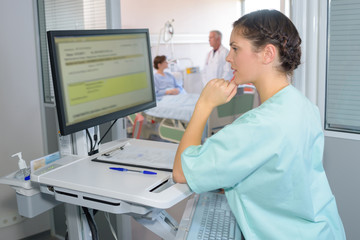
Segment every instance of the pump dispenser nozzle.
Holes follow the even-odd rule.
[[[27,168],[27,165],[25,161],[22,157],[22,152],[18,152],[20,153],[13,154],[12,157],[14,157],[18,156],[19,160],[18,165],[20,170],[21,169]]]
[[[16,155],[19,159],[18,164],[20,170],[15,174],[15,177],[19,179],[25,180],[26,181],[30,180],[30,175],[31,171],[30,168],[28,168],[26,163],[24,159],[22,157],[22,152],[21,152],[14,154],[10,157],[16,157]]]

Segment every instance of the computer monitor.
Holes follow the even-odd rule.
[[[148,29],[110,29],[108,30],[85,30],[51,31],[47,32],[51,66],[60,134],[67,135],[138,112],[151,108],[156,106],[149,35]]]

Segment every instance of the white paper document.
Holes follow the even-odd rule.
[[[172,169],[175,155],[175,151],[171,149],[164,149],[156,148],[141,146],[142,147],[132,145],[128,143],[123,146],[116,149],[107,153],[105,153],[101,156],[96,159],[100,160],[109,161],[116,163],[124,163],[137,165],[154,167],[159,168],[163,168]]]

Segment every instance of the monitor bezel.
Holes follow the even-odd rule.
[[[59,68],[57,59],[58,55],[56,50],[55,39],[56,37],[77,36],[98,36],[102,35],[141,34],[145,34],[146,38],[148,53],[148,60],[150,65],[152,64],[151,48],[150,44],[149,29],[106,29],[104,30],[62,30],[48,31],[47,34],[49,51],[49,55],[54,89],[57,116],[60,134],[62,135],[66,135],[74,133],[108,122],[136,113],[149,109],[156,106],[156,97],[154,87],[153,67],[149,65],[150,77],[150,81],[152,94],[152,98],[150,101],[134,106],[87,120],[69,125],[66,124],[66,118],[64,94],[62,90],[61,79],[59,72]]]

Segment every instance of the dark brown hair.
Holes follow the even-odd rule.
[[[281,65],[281,70],[287,74],[292,75],[294,69],[296,69],[300,63],[301,59],[301,39],[296,28],[289,18],[280,12],[275,10],[259,10],[248,14],[235,21],[233,25],[235,31],[245,38],[251,41],[256,51],[268,44],[272,44],[278,48]]]
[[[160,56],[156,56],[154,59],[154,68],[157,69],[158,69],[158,64],[160,64],[164,62],[165,60],[166,62],[166,56],[162,55]]]

